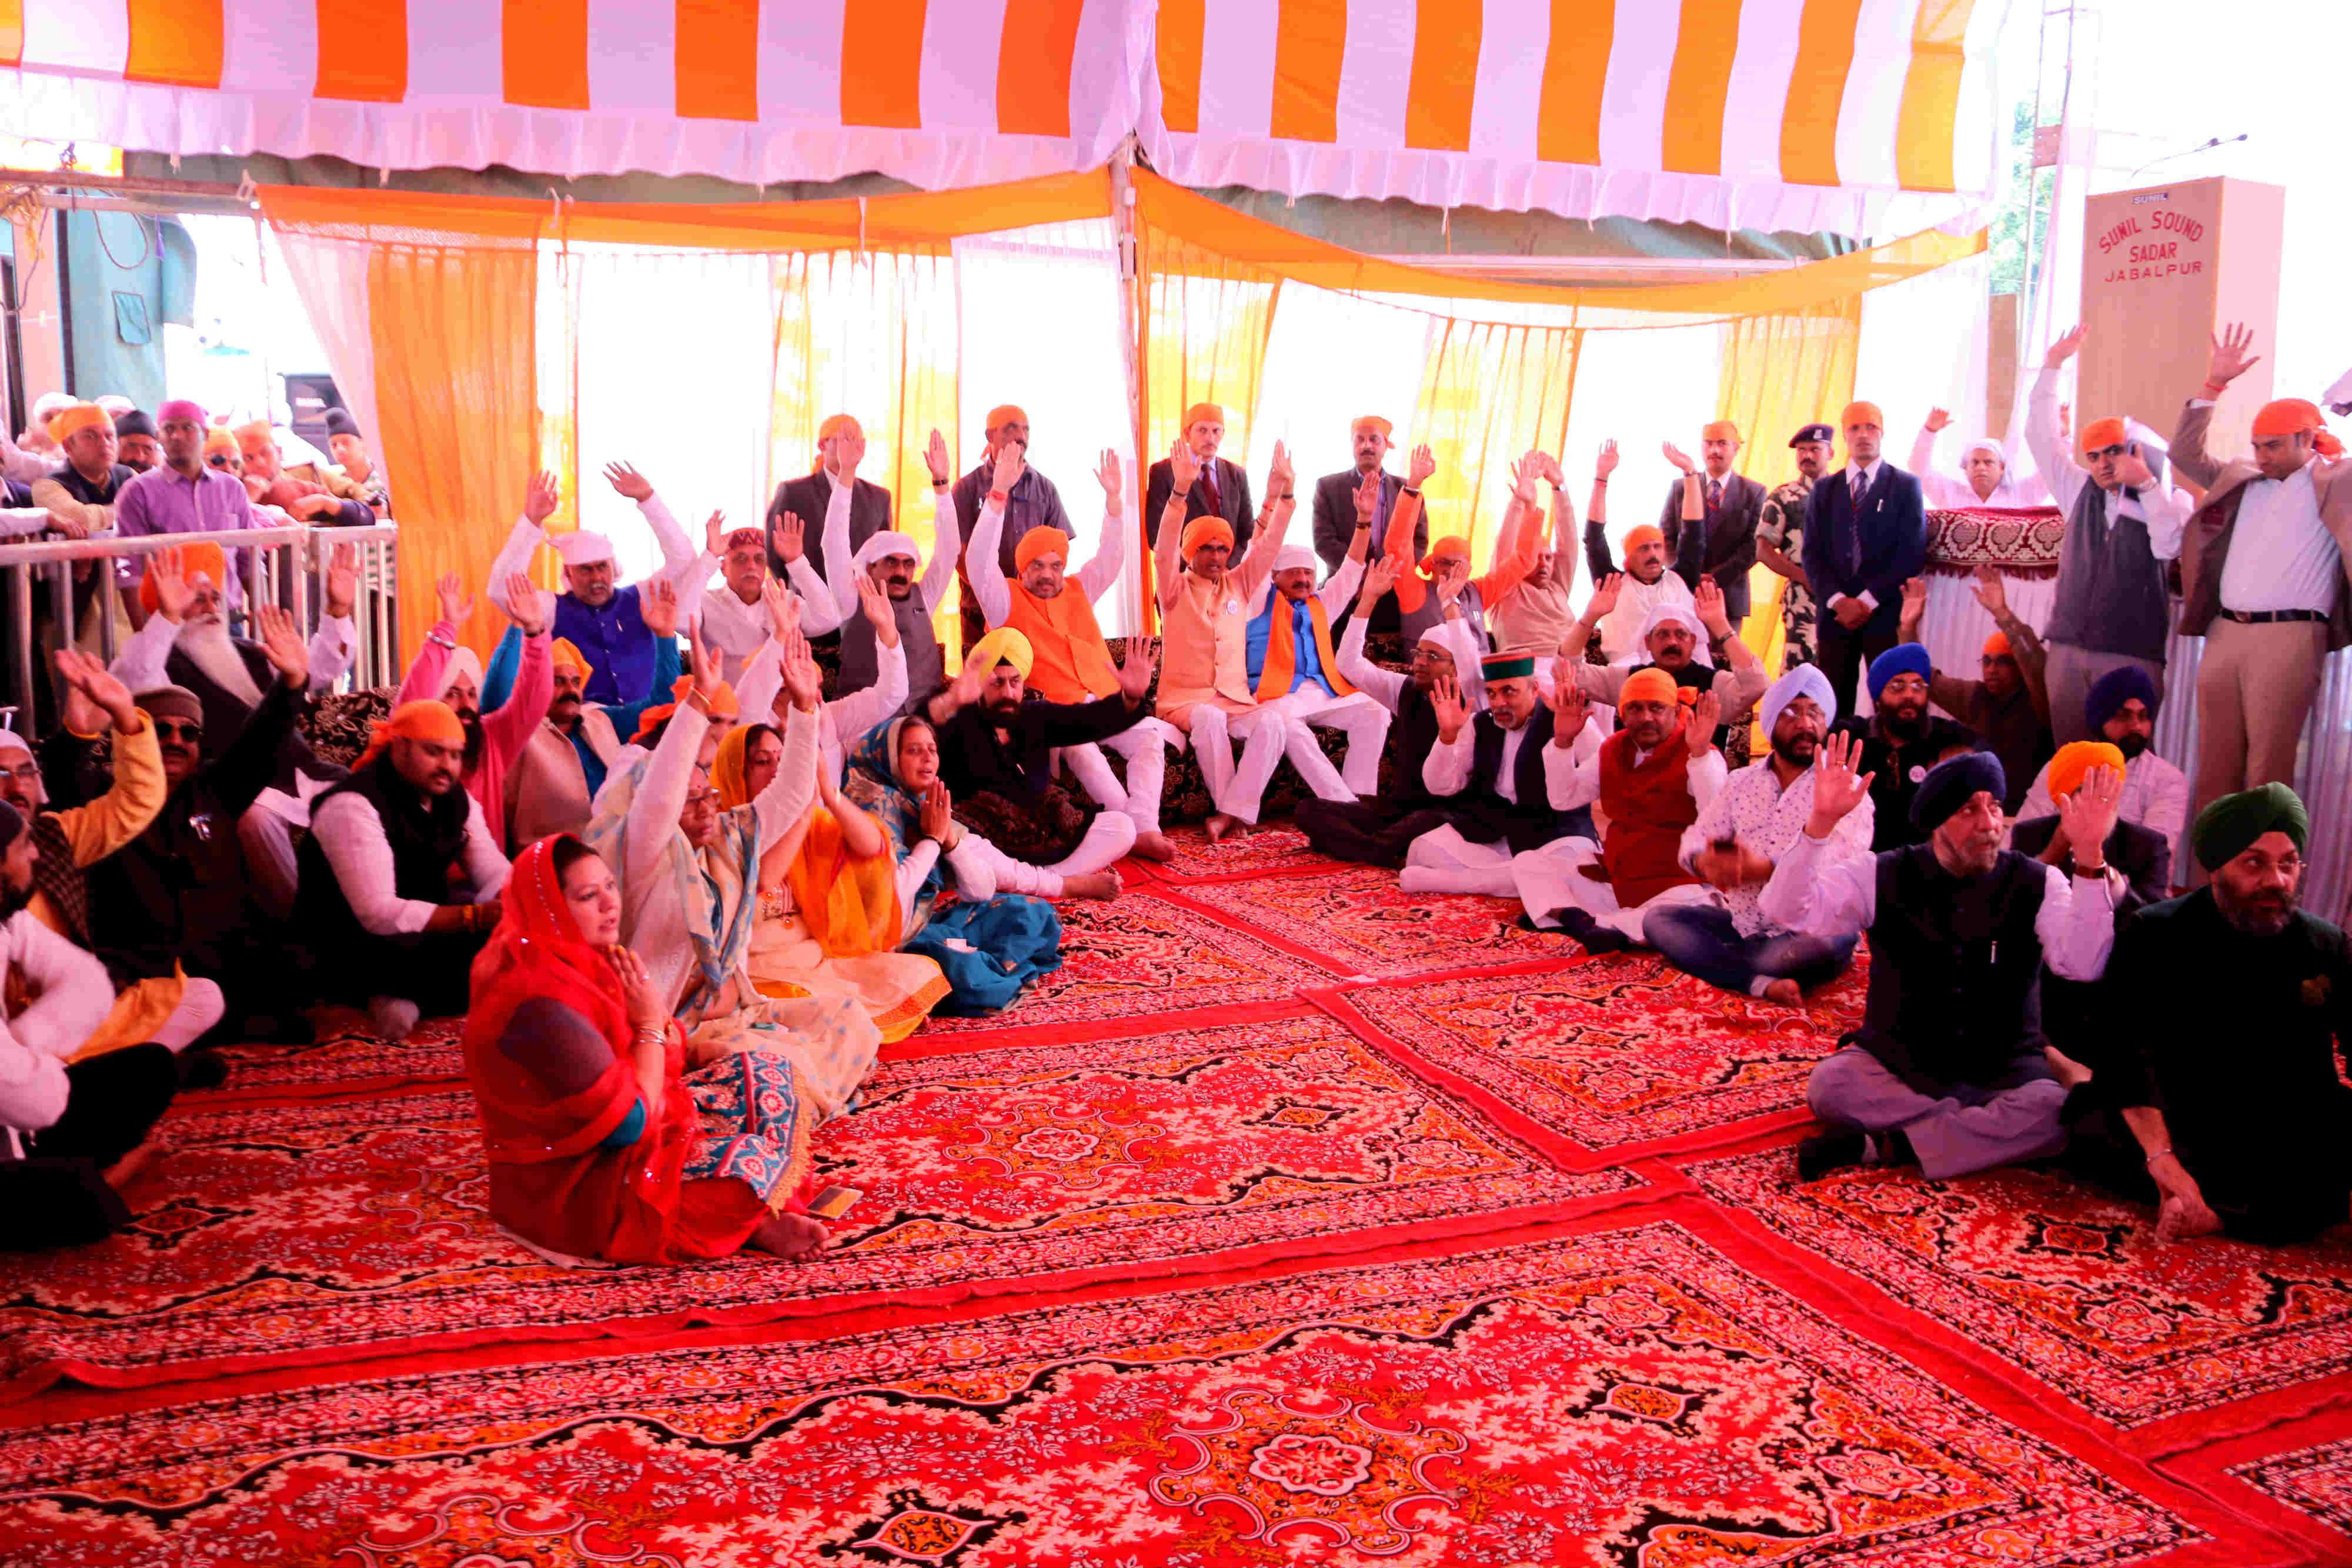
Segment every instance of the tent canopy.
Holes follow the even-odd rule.
[[[878,172],[933,191],[1100,167],[1132,131],[1160,172],[1181,184],[1609,216],[1859,235],[1968,224],[1990,192],[1994,167],[1990,48],[2004,0],[1496,0],[1483,6],[1412,0],[734,0],[595,6],[570,0],[23,0],[0,8],[0,63],[22,68],[0,86],[0,132],[176,154],[332,155],[381,170],[502,165],[548,174],[702,174],[761,185]]]

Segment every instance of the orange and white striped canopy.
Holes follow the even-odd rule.
[[[506,165],[543,173],[701,173],[761,183],[879,171],[932,189],[1101,166],[1134,125],[1150,13],[1129,0],[0,0],[0,61],[25,72],[0,89],[0,120],[26,136],[180,153],[334,154],[373,168]]]
[[[1428,204],[1690,221],[1722,228],[1866,233],[1904,232],[1954,221],[1990,193],[1996,130],[1990,51],[2007,0],[1158,0],[1155,75],[1146,84],[1143,142],[1161,175],[1194,188],[1235,184],[1288,193],[1410,199]]]

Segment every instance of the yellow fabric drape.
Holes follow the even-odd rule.
[[[1741,318],[1727,327],[1719,372],[1718,408],[1746,436],[1739,468],[1769,490],[1797,476],[1795,455],[1787,444],[1797,429],[1815,422],[1836,424],[1838,414],[1853,395],[1862,298],[1856,293],[1833,303],[1793,312]],[[1751,608],[1741,632],[1770,674],[1780,671],[1785,636],[1779,607],[1784,579],[1760,564],[1751,570]]]
[[[442,573],[455,571],[478,595],[475,615],[458,632],[460,642],[481,648],[496,643],[504,623],[479,589],[522,501],[536,452],[536,304],[538,256],[529,246],[381,244],[369,257],[369,297],[381,444],[387,470],[398,477],[398,578],[407,591],[400,625],[404,668],[432,627],[429,589]]]
[[[1564,442],[1581,336],[1576,329],[1445,319],[1437,323],[1438,338],[1426,362],[1412,426],[1414,442],[1429,444],[1438,466],[1424,488],[1430,540],[1458,534],[1471,543],[1474,573],[1487,570],[1509,495],[1509,465],[1530,447],[1558,453]]]
[[[961,473],[954,447],[958,427],[957,304],[951,256],[945,245],[904,251],[796,253],[774,257],[771,267],[774,341],[770,469],[779,481],[812,473],[818,464],[817,429],[828,415],[842,412],[857,418],[868,443],[868,455],[857,476],[892,490],[896,528],[916,540],[928,565],[935,542],[933,494],[924,451],[936,428],[950,441],[950,477]],[[935,630],[951,673],[961,664],[957,589],[951,586],[943,602],[933,607]],[[824,518],[803,518],[814,538]]]

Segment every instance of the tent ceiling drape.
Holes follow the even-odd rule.
[[[597,7],[577,0],[16,0],[0,7],[1,132],[180,154],[335,155],[375,169],[506,166],[549,174],[701,174],[761,184],[879,172],[935,191],[1100,167],[1132,131],[1160,171],[1179,183],[1459,205],[1856,235],[1971,225],[1994,181],[1990,45],[2007,0],[687,0]]]

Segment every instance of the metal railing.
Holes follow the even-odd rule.
[[[306,641],[323,608],[325,571],[335,546],[352,545],[357,556],[358,584],[352,613],[359,633],[349,679],[352,690],[395,684],[403,674],[398,654],[396,525],[383,522],[371,527],[315,528],[301,525],[233,531],[0,544],[0,620],[4,620],[14,690],[8,695],[24,716],[35,711],[37,680],[57,683],[49,651],[83,643],[86,619],[95,620],[97,652],[111,664],[124,630],[113,576],[116,561],[202,540],[227,549],[244,595],[233,613],[242,616],[244,605],[272,603],[290,611]],[[108,578],[84,612],[74,570],[81,562],[98,562]],[[49,609],[47,626],[37,626],[36,607],[45,594]],[[18,717],[18,728],[32,728],[27,717]]]

